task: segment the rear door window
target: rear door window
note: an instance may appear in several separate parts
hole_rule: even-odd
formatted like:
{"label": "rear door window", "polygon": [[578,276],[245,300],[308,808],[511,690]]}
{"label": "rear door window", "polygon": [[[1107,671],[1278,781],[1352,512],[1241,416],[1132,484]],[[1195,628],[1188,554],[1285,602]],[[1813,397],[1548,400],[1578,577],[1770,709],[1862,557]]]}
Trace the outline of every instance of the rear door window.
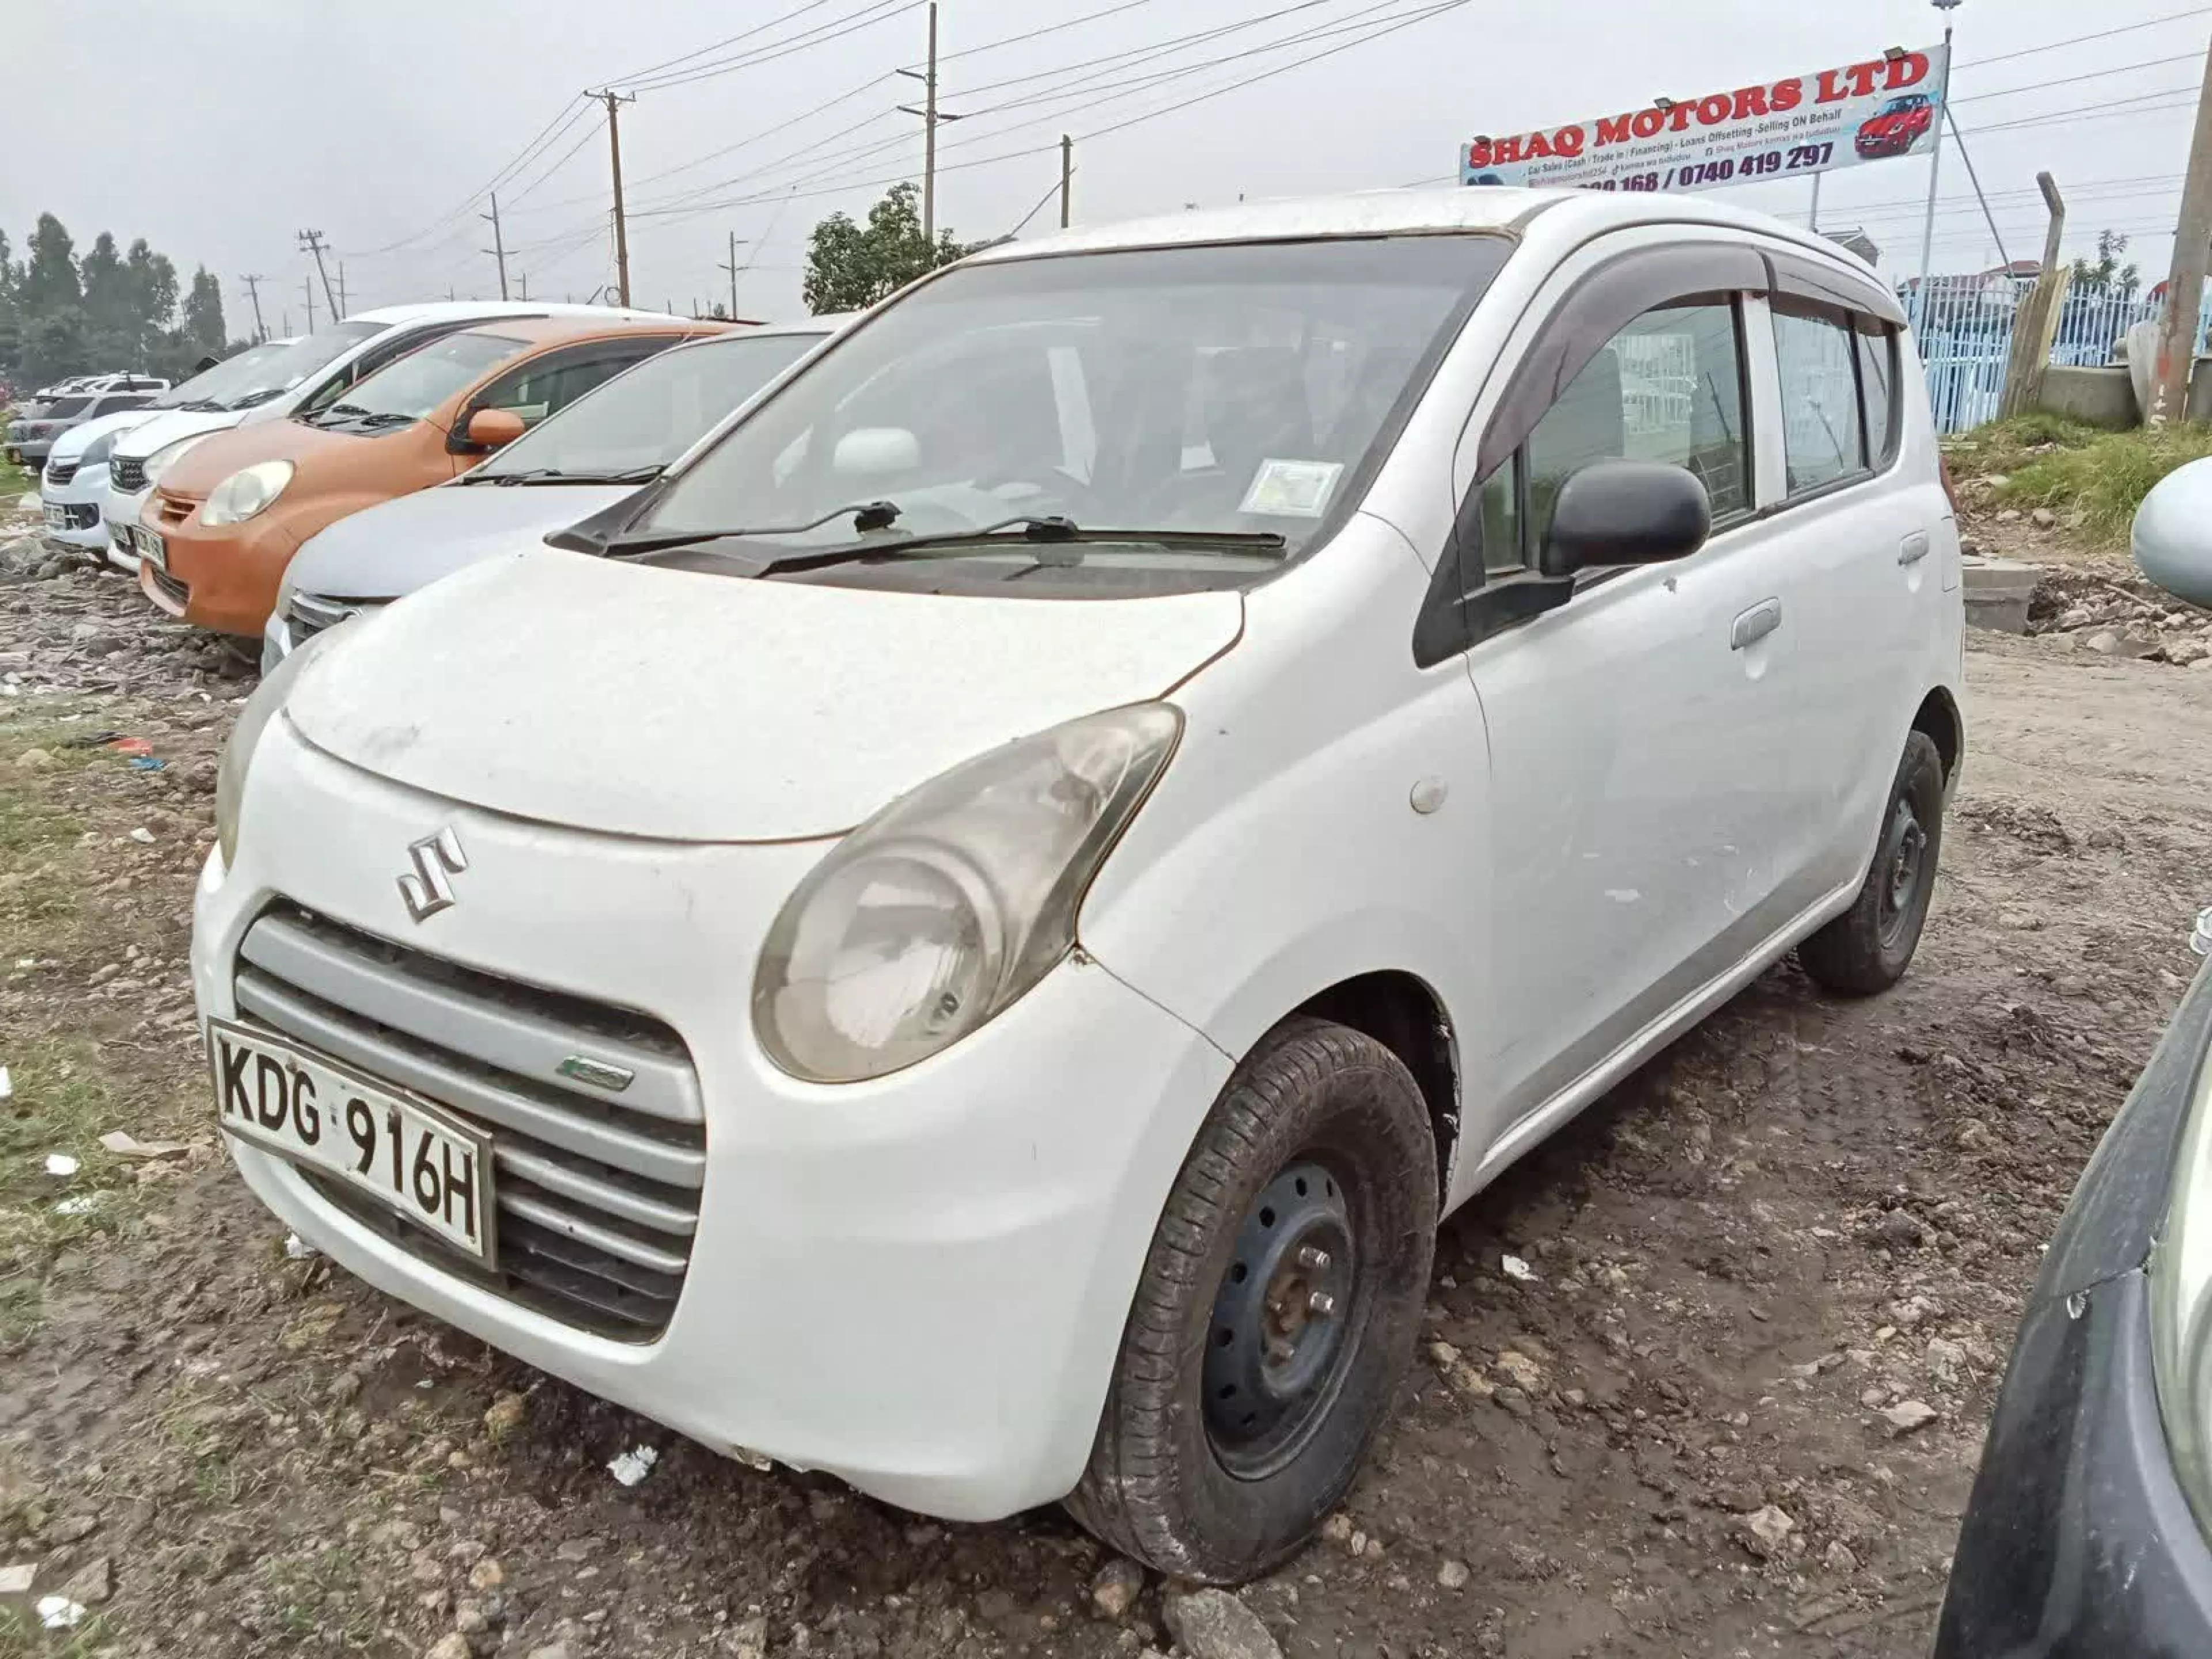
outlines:
{"label": "rear door window", "polygon": [[520,416],[527,427],[535,425],[638,362],[676,343],[680,337],[670,335],[627,341],[603,343],[570,351],[550,353],[515,368],[477,396],[471,404],[471,413],[478,409],[507,410]]}
{"label": "rear door window", "polygon": [[1867,443],[1858,389],[1858,344],[1847,314],[1826,307],[1778,299],[1772,312],[1783,412],[1788,495],[1795,498],[1868,470]]}

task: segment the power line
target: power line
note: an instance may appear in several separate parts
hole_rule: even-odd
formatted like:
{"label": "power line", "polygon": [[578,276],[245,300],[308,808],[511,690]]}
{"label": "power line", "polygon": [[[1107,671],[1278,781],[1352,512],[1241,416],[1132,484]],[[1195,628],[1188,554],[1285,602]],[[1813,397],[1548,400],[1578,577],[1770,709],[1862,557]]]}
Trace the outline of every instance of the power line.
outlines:
{"label": "power line", "polygon": [[477,204],[562,133],[586,112],[574,98],[562,106],[563,110],[485,185],[477,190],[455,208],[416,232],[382,246],[367,251],[367,258],[387,254],[417,242],[434,231],[454,221],[464,221]]}
{"label": "power line", "polygon": [[2104,79],[2146,69],[2185,62],[2201,64],[2205,54],[2201,52],[2183,53],[2063,78],[2045,81],[2026,86],[1949,100],[1953,106]]}
{"label": "power line", "polygon": [[2154,19],[1983,58],[1956,66],[1962,69],[1974,69],[2134,33],[2212,14],[2212,6],[2202,6]]}
{"label": "power line", "polygon": [[633,83],[777,27],[830,3],[834,0],[810,0],[792,11],[737,34],[672,58],[615,78],[617,83]]}
{"label": "power line", "polygon": [[786,40],[769,43],[762,47],[723,61],[699,65],[691,70],[636,82],[633,84],[645,90],[659,90],[694,82],[781,59],[871,27],[918,8],[926,0],[870,0],[860,10]]}
{"label": "power line", "polygon": [[596,123],[586,129],[559,158],[529,183],[511,195],[509,207],[511,211],[515,203],[524,198],[556,173],[588,143],[596,137],[600,126]]}

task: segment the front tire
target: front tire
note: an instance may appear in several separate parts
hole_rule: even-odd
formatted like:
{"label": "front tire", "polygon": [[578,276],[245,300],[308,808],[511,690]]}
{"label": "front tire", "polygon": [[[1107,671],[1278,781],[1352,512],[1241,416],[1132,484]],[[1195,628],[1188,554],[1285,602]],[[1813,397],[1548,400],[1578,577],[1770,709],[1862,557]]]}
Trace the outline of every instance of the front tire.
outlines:
{"label": "front tire", "polygon": [[1380,1042],[1342,1025],[1301,1018],[1276,1029],[1237,1070],[1200,1129],[1160,1219],[1127,1322],[1088,1470],[1066,1504],[1078,1522],[1109,1545],[1175,1577],[1227,1585],[1260,1576],[1300,1549],[1352,1486],[1409,1362],[1428,1285],[1439,1206],[1436,1146],[1424,1097],[1405,1065]]}
{"label": "front tire", "polygon": [[1797,950],[1801,966],[1819,985],[1841,994],[1864,996],[1887,990],[1902,977],[1915,954],[1932,898],[1942,839],[1945,774],[1940,752],[1930,737],[1917,730],[1910,735],[1886,809],[1882,833],[1864,884],[1851,908],[1804,941]]}

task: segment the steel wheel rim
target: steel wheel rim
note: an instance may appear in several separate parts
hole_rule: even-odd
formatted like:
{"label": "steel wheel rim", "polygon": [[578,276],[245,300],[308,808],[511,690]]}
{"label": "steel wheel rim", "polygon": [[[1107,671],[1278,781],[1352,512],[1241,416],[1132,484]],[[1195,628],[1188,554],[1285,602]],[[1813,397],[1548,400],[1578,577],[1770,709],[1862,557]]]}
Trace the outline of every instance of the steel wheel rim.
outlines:
{"label": "steel wheel rim", "polygon": [[1361,1297],[1354,1227],[1354,1197],[1340,1173],[1304,1153],[1286,1165],[1254,1200],[1239,1228],[1231,1260],[1217,1292],[1207,1328],[1202,1378],[1203,1419],[1209,1444],[1224,1468],[1238,1480],[1261,1480],[1292,1462],[1325,1420],[1357,1345],[1353,1336]]}
{"label": "steel wheel rim", "polygon": [[1885,946],[1897,943],[1916,907],[1926,874],[1928,836],[1909,798],[1900,795],[1894,805],[1877,867],[1882,873],[1878,921],[1878,932]]}

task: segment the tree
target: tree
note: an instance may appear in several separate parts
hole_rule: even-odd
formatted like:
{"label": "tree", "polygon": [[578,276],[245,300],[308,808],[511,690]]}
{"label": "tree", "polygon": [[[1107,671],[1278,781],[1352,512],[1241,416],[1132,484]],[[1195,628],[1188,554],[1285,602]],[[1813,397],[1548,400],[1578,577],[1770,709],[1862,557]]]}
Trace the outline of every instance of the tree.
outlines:
{"label": "tree", "polygon": [[2132,299],[2142,286],[2138,267],[2132,262],[2123,266],[2119,262],[2130,243],[2127,235],[2108,229],[2099,232],[2095,261],[2076,258],[2071,267],[2071,283],[2075,288],[2090,288],[2113,292],[2124,299]]}
{"label": "tree", "polygon": [[196,271],[182,308],[183,331],[188,341],[204,353],[222,353],[227,339],[219,281],[203,266]]}
{"label": "tree", "polygon": [[29,240],[26,264],[18,289],[17,298],[26,315],[78,306],[82,297],[73,242],[63,224],[52,214],[41,214]]}
{"label": "tree", "polygon": [[811,233],[802,295],[815,314],[865,309],[930,271],[970,252],[947,229],[940,230],[933,245],[923,237],[919,212],[919,188],[912,183],[896,184],[870,210],[865,228],[841,211],[819,222]]}

